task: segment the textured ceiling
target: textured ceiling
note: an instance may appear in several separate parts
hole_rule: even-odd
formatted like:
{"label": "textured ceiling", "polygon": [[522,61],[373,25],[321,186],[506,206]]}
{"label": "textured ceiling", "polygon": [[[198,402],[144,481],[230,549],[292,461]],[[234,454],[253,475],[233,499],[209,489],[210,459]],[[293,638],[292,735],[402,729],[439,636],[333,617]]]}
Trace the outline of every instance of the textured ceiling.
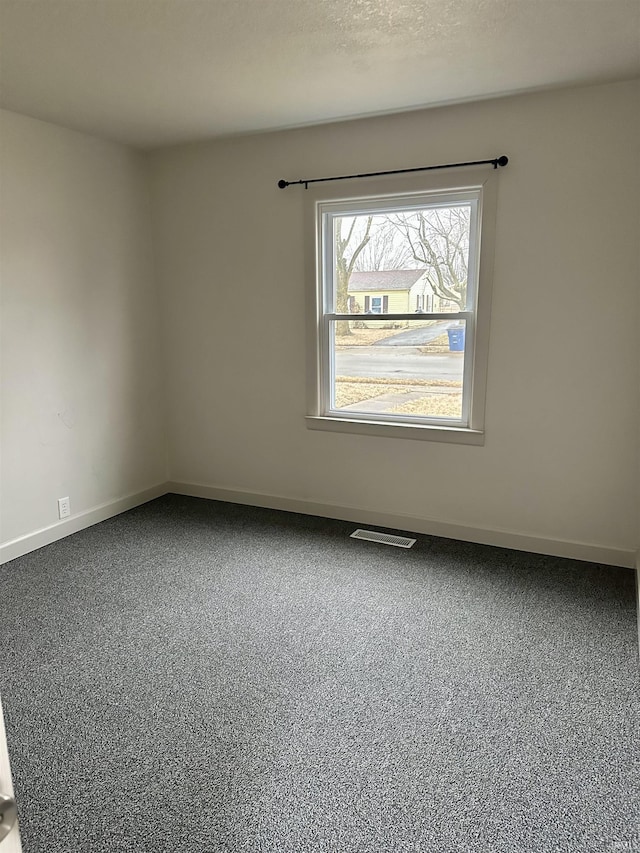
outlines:
{"label": "textured ceiling", "polygon": [[640,75],[640,0],[0,0],[1,102],[6,108],[120,141],[146,147],[182,141],[387,112],[555,86],[621,79]]}

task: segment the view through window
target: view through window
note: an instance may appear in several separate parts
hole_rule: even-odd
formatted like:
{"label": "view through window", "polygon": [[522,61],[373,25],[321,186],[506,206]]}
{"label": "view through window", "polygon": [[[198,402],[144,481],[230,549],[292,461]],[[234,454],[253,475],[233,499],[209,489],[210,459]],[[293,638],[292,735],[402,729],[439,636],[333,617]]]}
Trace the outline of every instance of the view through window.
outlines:
{"label": "view through window", "polygon": [[478,191],[437,196],[389,200],[373,207],[370,202],[321,206],[324,266],[323,364],[324,412],[336,416],[401,422],[467,425],[472,362],[465,357],[473,343],[477,287]]}

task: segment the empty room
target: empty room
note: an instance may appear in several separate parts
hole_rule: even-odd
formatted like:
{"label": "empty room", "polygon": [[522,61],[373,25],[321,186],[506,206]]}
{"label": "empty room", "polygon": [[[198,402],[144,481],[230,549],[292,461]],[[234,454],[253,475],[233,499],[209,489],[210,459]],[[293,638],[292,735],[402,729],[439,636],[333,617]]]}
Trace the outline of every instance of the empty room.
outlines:
{"label": "empty room", "polygon": [[637,576],[640,562],[640,2],[629,0],[0,0],[1,517],[0,521],[0,853],[640,853],[640,686]]}

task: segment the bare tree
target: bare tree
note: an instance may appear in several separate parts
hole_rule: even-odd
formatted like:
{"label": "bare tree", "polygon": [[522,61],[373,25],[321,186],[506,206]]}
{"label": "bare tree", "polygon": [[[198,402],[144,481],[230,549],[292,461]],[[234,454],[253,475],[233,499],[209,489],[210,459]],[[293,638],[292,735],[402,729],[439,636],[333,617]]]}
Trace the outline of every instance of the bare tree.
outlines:
{"label": "bare tree", "polygon": [[466,292],[467,288],[470,218],[470,206],[454,206],[423,210],[407,213],[396,213],[388,216],[388,220],[402,236],[409,248],[413,259],[426,269],[427,277],[435,294],[442,299],[454,302],[462,312],[466,307]]}
{"label": "bare tree", "polygon": [[[334,218],[335,227],[334,238],[335,242],[336,296],[336,313],[349,313],[348,283],[359,257],[369,242],[373,216],[368,216],[362,228],[357,227],[358,220],[362,220],[365,217]],[[349,321],[345,320],[337,323],[336,333],[343,336],[350,335]],[[346,236],[343,236],[343,223],[347,229]]]}
{"label": "bare tree", "polygon": [[358,256],[354,267],[356,271],[373,271],[407,269],[415,266],[414,258],[409,246],[386,216],[374,216],[371,232],[371,238],[363,250]]}

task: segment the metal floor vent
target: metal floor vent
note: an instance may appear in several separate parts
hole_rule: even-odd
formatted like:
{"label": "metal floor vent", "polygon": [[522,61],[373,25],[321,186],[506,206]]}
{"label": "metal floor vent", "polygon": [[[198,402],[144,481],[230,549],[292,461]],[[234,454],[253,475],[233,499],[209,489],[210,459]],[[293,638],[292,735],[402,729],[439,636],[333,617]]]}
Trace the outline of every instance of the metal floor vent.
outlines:
{"label": "metal floor vent", "polygon": [[404,548],[411,548],[417,540],[416,539],[373,531],[362,529],[358,529],[349,535],[353,538],[365,540],[389,545]]}

